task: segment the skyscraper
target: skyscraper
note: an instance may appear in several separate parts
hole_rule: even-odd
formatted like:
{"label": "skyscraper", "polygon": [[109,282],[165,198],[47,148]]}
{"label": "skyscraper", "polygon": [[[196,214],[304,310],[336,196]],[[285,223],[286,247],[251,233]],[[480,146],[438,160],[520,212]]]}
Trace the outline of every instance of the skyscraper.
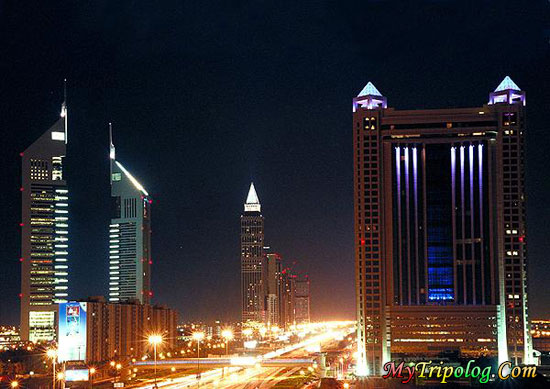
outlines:
{"label": "skyscraper", "polygon": [[302,277],[296,277],[294,280],[294,306],[295,316],[294,321],[299,324],[302,323],[310,323],[310,282],[308,276]]}
{"label": "skyscraper", "polygon": [[412,355],[427,356],[454,349],[464,355],[493,354],[503,360],[509,357],[516,363],[531,363],[532,351],[527,312],[526,247],[524,175],[525,93],[507,76],[491,95],[488,104],[473,108],[414,110],[397,110],[387,107],[387,99],[369,82],[353,101],[353,115],[356,287],[358,326],[358,375],[379,374],[384,363],[394,356]]}
{"label": "skyscraper", "polygon": [[241,275],[242,321],[244,322],[248,320],[262,322],[265,320],[263,270],[262,266],[264,259],[264,218],[261,214],[261,206],[255,189],[252,182],[244,206],[244,213],[241,217]]}
{"label": "skyscraper", "polygon": [[56,303],[65,302],[68,295],[68,225],[69,216],[67,183],[64,174],[67,139],[67,107],[65,101],[62,105],[60,119],[22,153],[22,182],[21,259],[21,336],[22,340],[29,340],[34,342],[55,340],[56,335]]}
{"label": "skyscraper", "polygon": [[284,325],[282,318],[282,299],[283,291],[282,268],[282,259],[280,255],[276,253],[267,253],[265,260],[265,300],[266,322],[272,325]]}
{"label": "skyscraper", "polygon": [[112,133],[110,129],[111,137],[110,147],[111,185],[111,222],[109,232],[109,301],[116,302],[138,301],[144,304],[149,304],[152,295],[151,284],[151,207],[152,201],[148,193],[145,189],[115,157],[115,148],[112,141]]}

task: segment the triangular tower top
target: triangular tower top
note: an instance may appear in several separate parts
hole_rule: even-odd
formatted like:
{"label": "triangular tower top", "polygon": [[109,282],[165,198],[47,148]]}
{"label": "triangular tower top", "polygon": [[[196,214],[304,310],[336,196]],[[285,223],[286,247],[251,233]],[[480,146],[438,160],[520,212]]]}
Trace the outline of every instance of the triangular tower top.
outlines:
{"label": "triangular tower top", "polygon": [[519,104],[526,105],[526,97],[525,92],[521,90],[517,84],[516,85],[509,76],[506,76],[494,91],[495,92],[490,93],[489,102],[488,104]]}
{"label": "triangular tower top", "polygon": [[260,212],[261,210],[261,206],[253,183],[251,183],[247,198],[245,204],[244,203],[245,212]]}
{"label": "triangular tower top", "polygon": [[513,80],[508,76],[506,76],[503,80],[494,91],[494,92],[498,92],[508,90],[512,90],[521,91],[521,90],[517,84],[515,84]]}
{"label": "triangular tower top", "polygon": [[373,83],[369,81],[359,94],[358,97],[367,96],[367,95],[376,96],[382,96],[382,95],[374,85]]}
{"label": "triangular tower top", "polygon": [[358,96],[353,99],[353,112],[356,112],[359,108],[368,109],[372,109],[387,108],[387,100],[374,85],[370,80],[366,85],[361,91]]}

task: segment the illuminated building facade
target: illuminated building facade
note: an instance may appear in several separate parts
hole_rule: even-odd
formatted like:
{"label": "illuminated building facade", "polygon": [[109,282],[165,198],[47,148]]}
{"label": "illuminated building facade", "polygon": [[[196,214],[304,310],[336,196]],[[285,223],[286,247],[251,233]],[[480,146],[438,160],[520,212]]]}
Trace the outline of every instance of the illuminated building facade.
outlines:
{"label": "illuminated building facade", "polygon": [[[74,342],[74,334],[64,332],[60,333],[60,337],[67,336],[66,343],[61,338],[60,351],[60,360],[83,360],[87,363],[95,363],[107,361],[112,359],[141,358],[150,348],[146,340],[151,333],[158,333],[163,335],[162,349],[169,350],[176,346],[178,313],[168,307],[137,303],[106,303],[103,297],[94,297],[78,303],[73,302],[68,304],[75,304],[86,308],[81,310],[79,324],[79,334],[86,340],[82,342]],[[59,328],[63,328],[65,323],[59,322]],[[65,304],[61,304],[59,309],[66,309]],[[58,317],[64,318],[61,312]],[[67,328],[75,328],[74,325]]]}
{"label": "illuminated building facade", "polygon": [[295,325],[295,292],[294,294],[295,286],[294,282],[295,278],[290,272],[290,269],[284,268],[282,271],[282,303],[281,308],[282,324],[286,330],[291,325]]}
{"label": "illuminated building facade", "polygon": [[241,217],[241,273],[242,321],[252,321],[263,322],[266,318],[264,297],[265,295],[263,270],[262,265],[264,261],[264,218],[261,214],[261,206],[255,189],[252,182],[244,206],[244,213]]}
{"label": "illuminated building facade", "polygon": [[540,319],[538,320],[531,320],[531,333],[533,340],[533,348],[539,352],[550,353],[550,320],[544,320]]}
{"label": "illuminated building facade", "polygon": [[310,283],[309,279],[306,275],[305,277],[297,278],[294,279],[294,320],[296,324],[306,323],[310,323]]}
{"label": "illuminated building facade", "polygon": [[265,260],[265,284],[266,288],[265,293],[265,302],[266,320],[267,324],[275,325],[284,325],[282,318],[282,303],[283,291],[282,268],[282,259],[280,255],[276,253],[267,253]]}
{"label": "illuminated building facade", "polygon": [[481,107],[425,110],[397,110],[387,107],[387,100],[370,82],[353,101],[355,252],[359,355],[357,373],[361,375],[381,374],[383,364],[393,356],[410,355],[427,356],[454,349],[465,355],[498,354],[499,360],[511,359],[518,364],[532,362],[532,350],[527,311],[526,246],[524,175],[525,93],[507,76],[490,96],[489,103]]}
{"label": "illuminated building facade", "polygon": [[301,277],[293,273],[289,267],[282,270],[282,284],[281,325],[287,328],[293,325],[305,323],[309,323],[310,321],[311,302],[310,295],[310,281],[308,276]]}
{"label": "illuminated building facade", "polygon": [[56,319],[57,303],[66,301],[68,294],[68,252],[69,248],[68,227],[69,219],[67,183],[65,179],[65,161],[67,141],[67,107],[63,102],[61,116],[53,126],[44,133],[21,154],[22,166],[22,185],[21,189],[22,203],[21,235],[21,305],[20,328],[22,340],[35,342],[55,340],[56,335]]}
{"label": "illuminated building facade", "polygon": [[111,222],[109,232],[109,302],[118,302],[138,301],[144,304],[148,304],[153,294],[151,287],[151,207],[152,201],[148,193],[145,189],[115,157],[115,149],[111,139],[110,151],[111,181]]}

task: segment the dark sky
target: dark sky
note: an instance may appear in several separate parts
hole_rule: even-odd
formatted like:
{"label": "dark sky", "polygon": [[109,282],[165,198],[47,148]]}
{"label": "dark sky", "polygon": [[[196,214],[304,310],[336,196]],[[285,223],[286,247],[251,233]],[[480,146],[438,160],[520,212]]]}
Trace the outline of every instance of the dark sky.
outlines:
{"label": "dark sky", "polygon": [[406,108],[478,106],[487,102],[488,94],[508,74],[528,95],[527,179],[531,317],[550,317],[548,288],[550,240],[548,199],[550,192],[548,149],[550,142],[550,4],[547,0],[489,1],[303,1],[98,1],[41,2],[0,1],[0,129],[1,133],[0,248],[0,323],[18,323],[19,264],[20,170],[18,155],[57,119],[62,97],[62,79],[69,79],[69,175],[71,195],[71,296],[76,298],[107,293],[108,223],[108,122],[113,121],[118,158],[155,197],[153,220],[153,285],[156,300],[178,309],[182,319],[237,319],[239,315],[239,218],[250,181],[255,183],[266,220],[266,242],[312,278],[312,306],[314,318],[354,317],[351,100],[370,79],[388,97],[389,107]]}

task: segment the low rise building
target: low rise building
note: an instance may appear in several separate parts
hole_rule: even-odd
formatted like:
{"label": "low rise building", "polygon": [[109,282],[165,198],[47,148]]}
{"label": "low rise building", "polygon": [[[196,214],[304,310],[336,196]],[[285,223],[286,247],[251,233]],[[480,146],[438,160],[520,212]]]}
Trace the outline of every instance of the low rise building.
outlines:
{"label": "low rise building", "polygon": [[91,298],[85,301],[63,303],[59,305],[59,361],[83,361],[87,363],[105,361],[112,359],[140,358],[149,351],[148,336],[152,334],[161,334],[163,338],[163,348],[168,349],[174,348],[177,336],[177,312],[167,307],[135,303],[108,303],[102,298]]}

